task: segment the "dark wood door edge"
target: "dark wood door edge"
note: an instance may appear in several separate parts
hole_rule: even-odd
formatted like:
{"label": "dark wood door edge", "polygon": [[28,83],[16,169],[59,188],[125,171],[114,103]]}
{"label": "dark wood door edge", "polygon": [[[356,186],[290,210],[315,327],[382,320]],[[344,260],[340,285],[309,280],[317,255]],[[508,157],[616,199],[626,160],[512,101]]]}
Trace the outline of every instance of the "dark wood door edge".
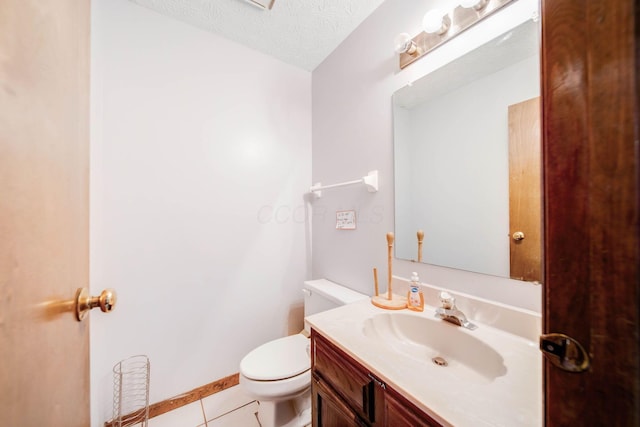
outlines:
{"label": "dark wood door edge", "polygon": [[636,0],[542,0],[542,63],[544,220],[545,264],[543,328],[545,333],[553,332],[564,333],[579,341],[590,353],[592,362],[590,370],[581,374],[566,373],[547,364],[545,370],[545,426],[583,425],[586,419],[590,425],[640,426],[640,192],[639,123],[638,112],[640,87],[638,81],[640,2]]}

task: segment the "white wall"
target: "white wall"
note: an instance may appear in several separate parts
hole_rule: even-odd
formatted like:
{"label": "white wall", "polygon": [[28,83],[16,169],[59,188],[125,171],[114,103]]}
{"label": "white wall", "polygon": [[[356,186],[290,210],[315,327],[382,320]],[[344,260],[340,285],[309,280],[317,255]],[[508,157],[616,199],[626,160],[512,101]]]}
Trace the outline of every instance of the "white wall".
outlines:
{"label": "white wall", "polygon": [[[377,267],[380,277],[386,277],[387,253],[386,233],[394,230],[393,141],[391,96],[396,90],[490,40],[529,18],[537,7],[536,0],[520,0],[450,41],[400,72],[392,42],[395,36],[402,31],[414,35],[420,31],[421,18],[435,1],[413,0],[387,0],[313,72],[313,181],[328,184],[356,179],[374,168],[380,171],[380,191],[371,195],[361,187],[350,187],[326,192],[322,199],[314,202],[313,225],[313,277],[324,277],[350,286],[362,292],[373,293],[372,268]],[[422,265],[395,259],[393,272],[402,277],[409,277],[412,270],[418,271],[423,282],[537,311],[541,310],[541,288],[532,284],[441,267]],[[354,231],[335,231],[335,210],[357,209],[358,229]]]}
{"label": "white wall", "polygon": [[147,354],[151,361],[151,402],[160,401],[237,372],[240,359],[251,349],[268,340],[302,329],[302,282],[307,276],[310,257],[305,244],[305,214],[302,196],[311,183],[311,74],[206,32],[165,17],[124,0],[92,0],[92,28],[91,251],[91,288],[94,295],[107,286],[117,289],[119,301],[112,314],[91,313],[91,378],[92,426],[99,426],[112,415],[112,366],[121,359],[137,354]]}

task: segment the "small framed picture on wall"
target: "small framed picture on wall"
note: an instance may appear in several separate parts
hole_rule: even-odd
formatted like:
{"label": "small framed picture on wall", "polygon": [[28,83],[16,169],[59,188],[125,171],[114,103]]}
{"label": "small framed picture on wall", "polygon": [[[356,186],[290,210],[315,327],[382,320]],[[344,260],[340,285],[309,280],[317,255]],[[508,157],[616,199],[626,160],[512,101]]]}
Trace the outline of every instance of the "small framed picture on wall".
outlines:
{"label": "small framed picture on wall", "polygon": [[356,216],[354,210],[349,210],[347,211],[336,211],[336,229],[341,230],[356,230]]}

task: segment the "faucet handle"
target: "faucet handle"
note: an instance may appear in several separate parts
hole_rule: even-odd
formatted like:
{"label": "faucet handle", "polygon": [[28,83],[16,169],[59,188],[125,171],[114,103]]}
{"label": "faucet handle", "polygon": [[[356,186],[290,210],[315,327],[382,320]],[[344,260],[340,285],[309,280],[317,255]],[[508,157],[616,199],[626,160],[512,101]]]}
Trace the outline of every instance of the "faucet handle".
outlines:
{"label": "faucet handle", "polygon": [[439,295],[441,306],[445,309],[450,310],[448,309],[453,309],[455,306],[455,299],[452,295],[445,291],[441,291]]}

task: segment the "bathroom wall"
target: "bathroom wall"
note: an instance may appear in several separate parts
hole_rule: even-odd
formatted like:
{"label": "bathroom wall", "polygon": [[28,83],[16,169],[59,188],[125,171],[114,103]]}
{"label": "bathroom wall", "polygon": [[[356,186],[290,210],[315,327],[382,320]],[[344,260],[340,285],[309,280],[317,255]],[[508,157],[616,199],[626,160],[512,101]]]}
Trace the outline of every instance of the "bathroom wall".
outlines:
{"label": "bathroom wall", "polygon": [[94,311],[91,316],[91,382],[92,426],[98,426],[111,417],[113,381],[112,366],[120,360],[136,354],[147,354],[151,361],[150,402],[157,402],[237,372],[240,359],[258,344],[302,329],[302,281],[308,277],[310,255],[307,249],[303,194],[311,183],[311,74],[206,32],[168,18],[125,0],[92,0],[91,139],[91,288],[93,295],[110,286],[118,292],[117,308],[108,315]]}
{"label": "bathroom wall", "polygon": [[[430,8],[439,4],[447,7],[453,1],[387,0],[344,41],[313,73],[312,93],[313,109],[313,181],[328,184],[352,180],[366,175],[367,171],[377,169],[380,175],[380,191],[371,195],[361,185],[325,191],[322,198],[313,202],[313,278],[322,277],[348,285],[361,292],[373,293],[373,268],[377,267],[382,289],[386,289],[387,265],[387,248],[386,233],[394,230],[393,137],[391,96],[396,90],[490,40],[531,17],[539,4],[534,0],[520,0],[460,35],[403,70],[399,69],[397,56],[393,50],[393,39],[398,33],[405,32],[414,35],[421,31],[422,16]],[[422,282],[539,312],[541,308],[541,287],[528,283],[441,267],[422,265],[395,259],[393,266],[393,274],[409,278],[411,271],[418,271]],[[357,230],[335,230],[335,214],[336,210],[356,210]]]}

